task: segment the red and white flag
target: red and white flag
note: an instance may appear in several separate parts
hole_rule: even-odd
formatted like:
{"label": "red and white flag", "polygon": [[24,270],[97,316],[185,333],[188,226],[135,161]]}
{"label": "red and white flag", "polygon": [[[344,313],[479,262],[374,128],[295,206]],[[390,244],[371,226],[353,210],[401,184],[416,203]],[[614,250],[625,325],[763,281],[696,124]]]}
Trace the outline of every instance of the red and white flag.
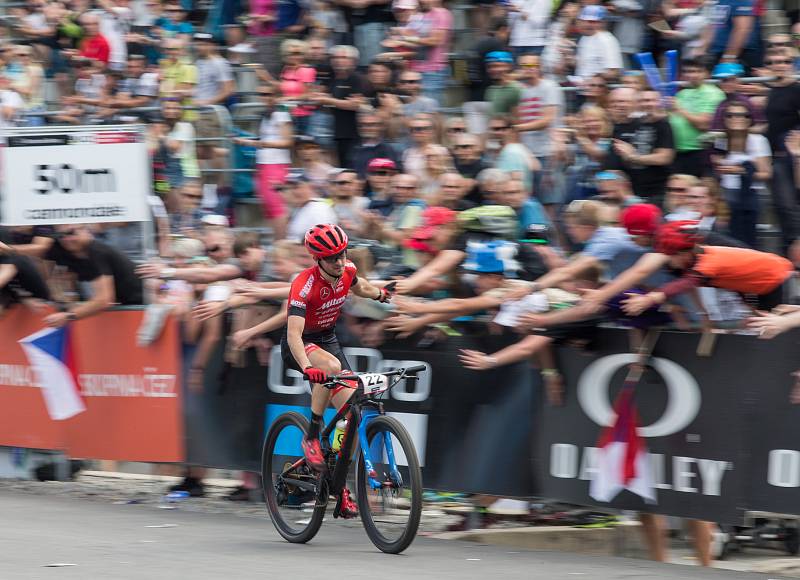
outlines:
{"label": "red and white flag", "polygon": [[39,331],[20,340],[20,344],[27,356],[42,391],[48,413],[53,420],[64,420],[87,410],[79,391],[69,330],[65,328],[51,328]]}
{"label": "red and white flag", "polygon": [[626,489],[642,497],[649,503],[656,503],[656,493],[649,456],[644,441],[638,434],[638,416],[633,399],[635,386],[626,384],[615,401],[616,418],[613,424],[603,429],[598,445],[596,472],[590,484],[590,494],[593,499],[604,502],[611,502],[622,490]]}

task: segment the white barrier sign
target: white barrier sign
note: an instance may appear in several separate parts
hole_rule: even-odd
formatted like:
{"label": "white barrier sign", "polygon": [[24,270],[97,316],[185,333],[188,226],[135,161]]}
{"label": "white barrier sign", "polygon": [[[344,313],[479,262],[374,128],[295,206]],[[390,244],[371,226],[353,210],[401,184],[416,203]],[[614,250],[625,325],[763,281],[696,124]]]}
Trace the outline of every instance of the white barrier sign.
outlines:
{"label": "white barrier sign", "polygon": [[66,127],[13,129],[7,131],[7,144],[2,149],[2,189],[0,193],[0,214],[3,225],[30,225],[146,221],[150,219],[147,196],[151,188],[150,168],[146,146],[141,127],[119,126]]}

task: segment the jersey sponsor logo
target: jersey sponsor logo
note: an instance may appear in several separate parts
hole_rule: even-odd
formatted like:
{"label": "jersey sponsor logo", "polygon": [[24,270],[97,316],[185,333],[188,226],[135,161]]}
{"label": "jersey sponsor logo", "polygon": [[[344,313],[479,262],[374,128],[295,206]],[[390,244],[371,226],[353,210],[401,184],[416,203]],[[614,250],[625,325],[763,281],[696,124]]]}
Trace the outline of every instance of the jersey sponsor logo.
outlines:
{"label": "jersey sponsor logo", "polygon": [[290,301],[291,306],[304,309],[306,308],[306,304],[303,301],[295,300],[294,299]]}
{"label": "jersey sponsor logo", "polygon": [[303,298],[307,298],[315,279],[312,273],[298,295]]}
{"label": "jersey sponsor logo", "polygon": [[346,296],[336,298],[332,299],[325,302],[318,307],[317,312],[320,312],[328,309],[329,308],[337,306],[345,302]]}
{"label": "jersey sponsor logo", "polygon": [[320,299],[325,300],[329,298],[331,294],[331,290],[327,287],[323,287],[320,291]]}

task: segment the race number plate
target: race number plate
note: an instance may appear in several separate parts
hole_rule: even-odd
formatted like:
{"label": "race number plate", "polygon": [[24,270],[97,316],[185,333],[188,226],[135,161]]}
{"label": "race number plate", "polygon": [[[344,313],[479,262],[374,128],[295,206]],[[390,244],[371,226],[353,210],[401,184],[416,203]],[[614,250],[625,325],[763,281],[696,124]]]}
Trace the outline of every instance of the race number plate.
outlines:
{"label": "race number plate", "polygon": [[389,381],[386,375],[378,373],[366,373],[358,375],[358,378],[365,394],[373,394],[382,392],[388,389],[389,385]]}

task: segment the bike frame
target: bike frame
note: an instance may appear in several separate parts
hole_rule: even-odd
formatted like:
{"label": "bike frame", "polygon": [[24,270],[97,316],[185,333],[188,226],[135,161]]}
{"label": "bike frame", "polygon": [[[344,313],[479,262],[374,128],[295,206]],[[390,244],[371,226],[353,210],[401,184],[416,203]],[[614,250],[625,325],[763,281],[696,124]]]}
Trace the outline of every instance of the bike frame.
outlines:
{"label": "bike frame", "polygon": [[[385,414],[382,404],[356,391],[353,396],[354,400],[346,402],[321,432],[322,444],[325,451],[330,450],[329,438],[339,420],[348,417],[348,424],[344,434],[336,465],[331,478],[332,491],[336,494],[343,489],[353,456],[353,438],[357,432],[360,451],[364,459],[365,470],[369,485],[373,489],[379,489],[385,486],[374,477],[375,473],[367,437],[367,427],[374,417]],[[383,441],[383,449],[386,453],[393,485],[400,487],[402,483],[402,478],[398,469],[390,434],[386,432],[381,434]]]}
{"label": "bike frame", "polygon": [[[390,433],[386,432],[381,434],[383,446],[389,465],[391,483],[384,483],[377,481],[367,437],[367,428],[373,418],[385,414],[382,403],[364,392],[360,383],[350,399],[339,409],[335,415],[324,427],[321,433],[321,444],[326,457],[330,451],[330,437],[340,419],[349,418],[333,473],[329,473],[320,480],[320,486],[286,476],[305,461],[302,457],[282,472],[279,477],[285,482],[313,492],[327,503],[328,495],[339,495],[344,488],[354,452],[353,441],[357,432],[359,439],[359,447],[363,457],[368,484],[373,491],[386,487],[400,488],[403,483],[402,476],[397,465]],[[403,379],[416,380],[415,375],[406,375],[404,371],[395,371],[390,373],[383,373],[395,380],[382,392],[387,392],[396,386]],[[342,375],[333,378],[327,386],[331,388],[338,385],[352,387],[342,379],[353,380],[354,375]],[[326,486],[329,494],[322,493]]]}

